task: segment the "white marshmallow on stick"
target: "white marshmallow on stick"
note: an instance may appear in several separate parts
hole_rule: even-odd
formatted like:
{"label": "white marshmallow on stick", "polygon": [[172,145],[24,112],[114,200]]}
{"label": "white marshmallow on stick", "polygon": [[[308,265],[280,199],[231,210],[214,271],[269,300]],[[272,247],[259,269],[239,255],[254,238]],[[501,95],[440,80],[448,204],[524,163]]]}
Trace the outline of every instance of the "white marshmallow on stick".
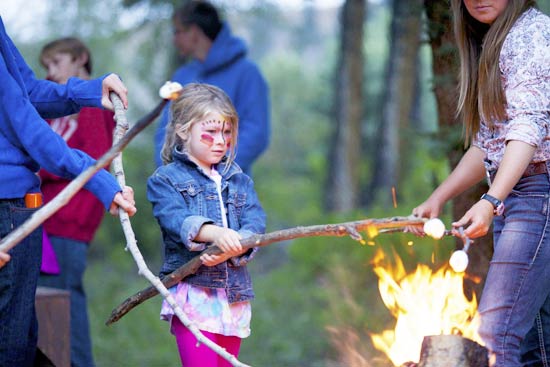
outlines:
{"label": "white marshmallow on stick", "polygon": [[163,99],[171,100],[175,99],[179,96],[181,91],[183,87],[180,83],[176,82],[167,81],[159,90],[159,96]]}
{"label": "white marshmallow on stick", "polygon": [[440,239],[444,236],[445,232],[445,226],[443,222],[439,219],[437,218],[432,218],[425,222],[423,229],[426,234],[435,239]]}

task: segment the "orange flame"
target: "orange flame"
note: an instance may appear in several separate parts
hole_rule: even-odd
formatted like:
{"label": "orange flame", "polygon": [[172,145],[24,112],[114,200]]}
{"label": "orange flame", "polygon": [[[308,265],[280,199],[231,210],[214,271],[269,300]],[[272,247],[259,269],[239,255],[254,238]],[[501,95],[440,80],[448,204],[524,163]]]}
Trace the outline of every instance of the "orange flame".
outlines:
{"label": "orange flame", "polygon": [[379,334],[371,335],[374,346],[385,353],[396,366],[409,362],[419,362],[421,345],[424,336],[445,334],[458,334],[475,341],[483,345],[477,332],[478,324],[477,311],[477,301],[474,297],[470,302],[463,294],[463,273],[455,273],[449,267],[445,266],[434,272],[426,265],[420,264],[414,273],[407,274],[400,258],[396,256],[395,266],[387,265],[383,266],[384,254],[380,250],[376,255],[374,261],[374,270],[379,278],[379,290],[384,303],[396,319],[396,325],[394,330],[386,330]]}

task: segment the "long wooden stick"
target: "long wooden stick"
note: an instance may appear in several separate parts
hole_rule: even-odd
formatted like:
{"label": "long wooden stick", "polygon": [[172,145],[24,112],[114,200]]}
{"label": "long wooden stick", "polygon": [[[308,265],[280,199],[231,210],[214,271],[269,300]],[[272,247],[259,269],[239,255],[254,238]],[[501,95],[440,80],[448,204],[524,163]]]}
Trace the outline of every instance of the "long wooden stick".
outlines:
{"label": "long wooden stick", "polygon": [[[229,353],[223,348],[206,337],[202,333],[198,328],[187,316],[176,302],[174,298],[158,277],[154,275],[148,267],[138,247],[134,232],[132,228],[129,216],[124,210],[119,209],[119,214],[120,220],[127,242],[126,247],[130,252],[134,259],[138,267],[138,273],[144,276],[172,307],[176,315],[180,320],[191,332],[196,337],[198,342],[204,344],[236,367],[249,367],[236,359],[236,357]],[[114,144],[122,138],[129,127],[122,102],[115,93],[111,93],[110,96],[115,108],[115,118],[117,122],[114,137]],[[121,153],[113,159],[113,170],[118,182],[121,187],[125,187],[125,177]]]}
{"label": "long wooden stick", "polygon": [[[262,247],[272,243],[304,237],[321,236],[342,236],[349,235],[356,240],[363,241],[359,232],[366,231],[368,232],[391,228],[398,228],[423,225],[426,219],[410,216],[408,217],[397,217],[377,219],[368,219],[350,222],[335,224],[316,225],[304,227],[296,227],[277,231],[261,235],[255,235],[241,240],[241,244],[243,248],[248,249],[254,247]],[[158,291],[153,287],[149,287],[129,297],[113,310],[110,316],[106,322],[109,325],[117,321],[134,308],[149,299],[157,295]],[[173,286],[186,277],[196,272],[201,265],[200,254],[170,274],[163,278],[162,283],[168,288]],[[217,246],[212,246],[200,253],[215,254],[221,254],[222,252]]]}
{"label": "long wooden stick", "polygon": [[138,121],[118,143],[112,146],[110,150],[97,160],[95,164],[89,167],[68,184],[55,198],[37,211],[26,221],[11,232],[0,241],[0,251],[6,252],[15,246],[62,207],[67,204],[72,197],[100,170],[111,163],[111,162],[128,144],[135,136],[156,119],[168,100],[162,100],[152,111]]}

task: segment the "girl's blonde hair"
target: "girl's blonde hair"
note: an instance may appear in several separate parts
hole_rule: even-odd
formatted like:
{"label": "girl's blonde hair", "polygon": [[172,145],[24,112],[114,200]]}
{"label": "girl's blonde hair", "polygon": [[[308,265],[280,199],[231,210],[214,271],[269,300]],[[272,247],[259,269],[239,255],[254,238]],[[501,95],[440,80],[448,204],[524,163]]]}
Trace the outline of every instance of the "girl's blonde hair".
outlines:
{"label": "girl's blonde hair", "polygon": [[208,115],[212,113],[217,113],[225,117],[226,121],[230,122],[232,127],[231,136],[231,143],[226,168],[227,169],[235,159],[238,127],[238,115],[230,99],[225,92],[219,88],[212,85],[199,83],[191,83],[184,86],[178,99],[171,102],[169,121],[166,128],[166,132],[165,141],[161,151],[161,155],[164,165],[173,161],[173,150],[177,147],[186,150],[186,142],[176,133],[180,132],[188,135],[194,123],[202,121]]}
{"label": "girl's blonde hair", "polygon": [[501,121],[507,118],[505,109],[506,103],[506,97],[502,86],[499,65],[499,58],[503,43],[510,30],[518,18],[530,7],[536,7],[536,0],[509,0],[508,4],[501,15],[490,25],[484,24],[473,18],[468,12],[462,0],[451,0],[453,15],[455,36],[460,56],[460,69],[459,100],[457,112],[464,120],[466,140],[466,146],[479,130],[481,119],[490,126],[496,121]]}

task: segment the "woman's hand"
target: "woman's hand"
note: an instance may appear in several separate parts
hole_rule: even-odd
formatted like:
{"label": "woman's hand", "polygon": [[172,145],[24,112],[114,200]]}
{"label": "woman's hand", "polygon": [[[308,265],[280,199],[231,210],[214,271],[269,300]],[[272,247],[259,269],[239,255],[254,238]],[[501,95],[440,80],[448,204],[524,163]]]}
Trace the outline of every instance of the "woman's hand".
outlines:
{"label": "woman's hand", "polygon": [[468,210],[461,219],[451,224],[455,228],[469,226],[464,231],[464,235],[469,238],[475,238],[484,236],[488,232],[494,216],[494,207],[488,200],[480,200]]}
{"label": "woman's hand", "polygon": [[424,202],[412,210],[412,215],[422,218],[426,218],[430,219],[433,218],[437,218],[440,214],[442,210],[443,204],[438,200],[432,197],[430,197]]}
{"label": "woman's hand", "polygon": [[114,106],[110,99],[110,91],[115,92],[120,98],[126,110],[128,107],[128,102],[127,95],[128,91],[126,87],[121,80],[118,75],[114,74],[109,74],[102,82],[102,96],[101,98],[102,106],[109,110],[114,111]]}
{"label": "woman's hand", "polygon": [[125,186],[122,191],[116,194],[109,210],[112,215],[118,215],[118,209],[120,208],[124,210],[129,216],[133,216],[137,210],[135,206],[134,194],[133,189],[129,186]]}
{"label": "woman's hand", "polygon": [[[437,218],[440,214],[442,210],[443,204],[433,196],[430,196],[427,200],[412,210],[412,214],[417,217],[422,218],[429,218],[427,219]],[[425,234],[422,226],[407,226],[406,231],[414,234],[418,236],[424,236]]]}

